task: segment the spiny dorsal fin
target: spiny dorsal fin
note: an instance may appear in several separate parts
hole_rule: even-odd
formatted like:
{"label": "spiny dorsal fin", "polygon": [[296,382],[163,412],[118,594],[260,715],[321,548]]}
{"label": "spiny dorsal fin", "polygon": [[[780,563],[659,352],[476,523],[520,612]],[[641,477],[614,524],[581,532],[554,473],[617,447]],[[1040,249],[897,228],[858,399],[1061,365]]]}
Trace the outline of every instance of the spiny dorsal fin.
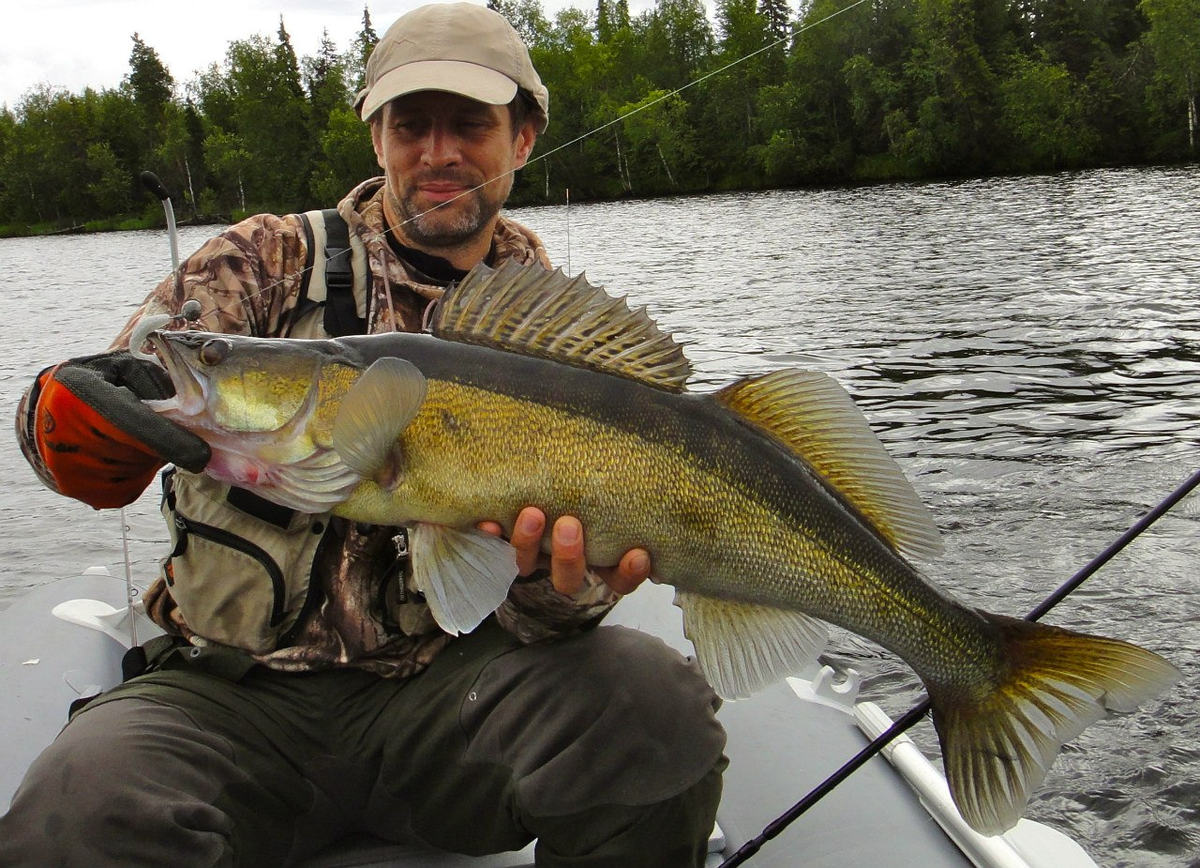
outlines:
{"label": "spiny dorsal fin", "polygon": [[559,268],[551,272],[538,265],[520,265],[511,259],[496,271],[480,264],[443,296],[432,319],[431,330],[436,337],[542,357],[567,364],[616,374],[667,390],[682,391],[691,371],[680,346],[647,315],[644,308],[630,310],[625,300],[613,298],[581,276],[569,279]]}
{"label": "spiny dorsal fin", "polygon": [[940,554],[942,548],[938,530],[908,479],[888,454],[851,398],[834,380],[823,373],[787,370],[738,381],[718,392],[714,397],[731,411],[782,442],[784,446],[807,463],[858,510],[895,550],[906,556],[926,558]]}

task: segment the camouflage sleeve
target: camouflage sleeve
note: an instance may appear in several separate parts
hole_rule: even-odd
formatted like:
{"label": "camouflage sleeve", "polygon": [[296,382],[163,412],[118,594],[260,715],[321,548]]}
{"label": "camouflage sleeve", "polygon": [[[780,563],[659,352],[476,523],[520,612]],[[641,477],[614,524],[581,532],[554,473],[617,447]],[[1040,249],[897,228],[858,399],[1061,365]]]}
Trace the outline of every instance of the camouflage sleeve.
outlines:
{"label": "camouflage sleeve", "polygon": [[114,341],[109,349],[127,349],[133,329],[144,316],[165,313],[176,314],[185,301],[193,299],[201,304],[201,319],[188,327],[221,333],[278,336],[287,327],[289,315],[296,305],[308,251],[305,233],[299,216],[258,215],[233,226],[211,239],[190,256],[145,299]]}
{"label": "camouflage sleeve", "polygon": [[589,569],[582,588],[576,594],[568,596],[557,591],[551,583],[548,571],[539,570],[527,578],[518,580],[512,587],[506,600],[497,611],[497,618],[502,627],[526,643],[530,643],[564,637],[596,624],[610,611],[620,597]]}
{"label": "camouflage sleeve", "polygon": [[536,262],[549,270],[553,267],[543,243],[538,235],[532,230],[515,221],[501,217],[497,224],[493,240],[493,245],[496,264],[510,258],[527,265]]}

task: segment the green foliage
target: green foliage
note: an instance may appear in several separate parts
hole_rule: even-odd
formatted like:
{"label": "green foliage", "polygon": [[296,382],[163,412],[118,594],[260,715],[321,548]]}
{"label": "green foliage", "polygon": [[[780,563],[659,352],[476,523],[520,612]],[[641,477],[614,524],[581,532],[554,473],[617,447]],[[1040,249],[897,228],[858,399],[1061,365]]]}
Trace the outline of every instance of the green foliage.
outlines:
{"label": "green foliage", "polygon": [[86,163],[90,174],[94,179],[84,188],[91,199],[93,213],[109,216],[122,213],[129,207],[129,182],[128,173],[124,171],[110,145],[106,141],[88,145],[86,151]]}
{"label": "green foliage", "polygon": [[1174,104],[1181,128],[1187,128],[1187,151],[1194,156],[1200,131],[1200,110],[1197,103],[1200,90],[1200,0],[1142,0],[1139,7],[1150,24],[1143,38],[1156,60],[1154,87],[1150,95],[1160,103],[1156,108],[1165,108],[1164,104]]}
{"label": "green foliage", "polygon": [[364,5],[362,27],[354,39],[351,49],[346,59],[346,65],[349,76],[348,80],[353,82],[353,88],[356,93],[365,86],[365,67],[371,53],[380,39],[372,24],[368,7]]}
{"label": "green foliage", "polygon": [[228,72],[234,103],[231,128],[223,131],[238,141],[236,150],[244,153],[239,170],[240,182],[244,187],[244,196],[253,201],[280,203],[284,208],[297,208],[305,202],[308,173],[296,171],[297,156],[309,153],[308,105],[304,97],[298,68],[286,32],[281,25],[278,39],[273,43],[260,35],[231,43],[227,54]]}
{"label": "green foliage", "polygon": [[1053,64],[1046,58],[1017,56],[1013,61],[1011,74],[1000,85],[1002,123],[1016,144],[1009,150],[1012,169],[1018,170],[1069,168],[1080,164],[1098,145],[1098,138],[1085,119],[1087,100],[1086,87],[1074,80],[1065,64]]}
{"label": "green foliage", "polygon": [[145,44],[135,31],[132,37],[134,45],[130,58],[131,72],[127,79],[134,101],[142,111],[148,124],[160,123],[173,96],[174,80],[153,48]]}
{"label": "green foliage", "polygon": [[[1195,159],[1200,81],[1200,0],[876,0],[849,8],[849,0],[806,0],[796,10],[785,0],[716,0],[711,21],[701,0],[660,0],[633,17],[627,0],[584,0],[549,17],[538,0],[489,0],[523,35],[551,95],[551,124],[531,162],[514,181],[513,203],[562,202],[569,188],[573,199],[665,195],[721,189],[855,182]],[[224,58],[179,87],[153,47],[133,32],[129,74],[119,88],[73,94],[43,86],[26,93],[14,108],[0,107],[0,233],[144,225],[162,215],[137,181],[139,171],[150,168],[164,181],[184,217],[236,216],[260,208],[278,211],[327,206],[378,170],[367,129],[352,109],[369,52],[379,39],[366,6],[358,32],[323,36],[311,54],[296,50],[281,18],[277,32],[232,39]]]}
{"label": "green foliage", "polygon": [[334,203],[357,183],[378,173],[376,161],[368,126],[362,122],[350,106],[335,107],[329,114],[326,125],[319,138],[320,158],[316,161],[310,185],[314,202]]}

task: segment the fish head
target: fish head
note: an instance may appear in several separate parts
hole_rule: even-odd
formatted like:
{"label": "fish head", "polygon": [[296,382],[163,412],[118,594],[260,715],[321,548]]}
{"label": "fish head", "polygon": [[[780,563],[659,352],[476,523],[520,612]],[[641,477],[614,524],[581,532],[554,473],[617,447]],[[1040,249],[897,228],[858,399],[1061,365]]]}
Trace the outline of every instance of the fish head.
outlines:
{"label": "fish head", "polygon": [[266,339],[200,332],[151,331],[147,340],[176,388],[174,397],[145,402],[151,409],[207,441],[213,454],[204,472],[218,480],[249,489],[274,502],[308,513],[322,512],[343,501],[360,477],[340,459],[330,442],[340,396],[361,373],[342,347],[333,342]]}
{"label": "fish head", "polygon": [[154,331],[147,338],[175,387],[175,397],[150,404],[154,409],[186,427],[241,434],[278,433],[294,424],[305,411],[311,410],[312,394],[318,386],[329,353],[315,346],[309,347],[289,342],[202,332]]}

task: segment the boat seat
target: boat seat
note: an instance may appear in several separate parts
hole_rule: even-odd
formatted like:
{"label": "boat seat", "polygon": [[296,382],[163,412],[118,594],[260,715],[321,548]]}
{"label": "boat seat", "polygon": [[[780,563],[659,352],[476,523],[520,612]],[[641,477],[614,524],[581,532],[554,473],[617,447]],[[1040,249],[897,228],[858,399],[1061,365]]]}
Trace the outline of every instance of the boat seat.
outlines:
{"label": "boat seat", "polygon": [[400,844],[390,843],[365,835],[352,837],[333,845],[311,858],[300,863],[298,868],[531,868],[534,864],[533,844],[520,851],[509,852],[480,857],[474,857],[444,852],[416,844]]}
{"label": "boat seat", "polygon": [[[297,868],[531,868],[534,864],[534,847],[532,843],[522,850],[477,857],[449,853],[413,844],[393,844],[368,836],[358,836],[341,841],[300,864]],[[725,837],[718,824],[710,838],[710,866],[719,865],[724,858]]]}

